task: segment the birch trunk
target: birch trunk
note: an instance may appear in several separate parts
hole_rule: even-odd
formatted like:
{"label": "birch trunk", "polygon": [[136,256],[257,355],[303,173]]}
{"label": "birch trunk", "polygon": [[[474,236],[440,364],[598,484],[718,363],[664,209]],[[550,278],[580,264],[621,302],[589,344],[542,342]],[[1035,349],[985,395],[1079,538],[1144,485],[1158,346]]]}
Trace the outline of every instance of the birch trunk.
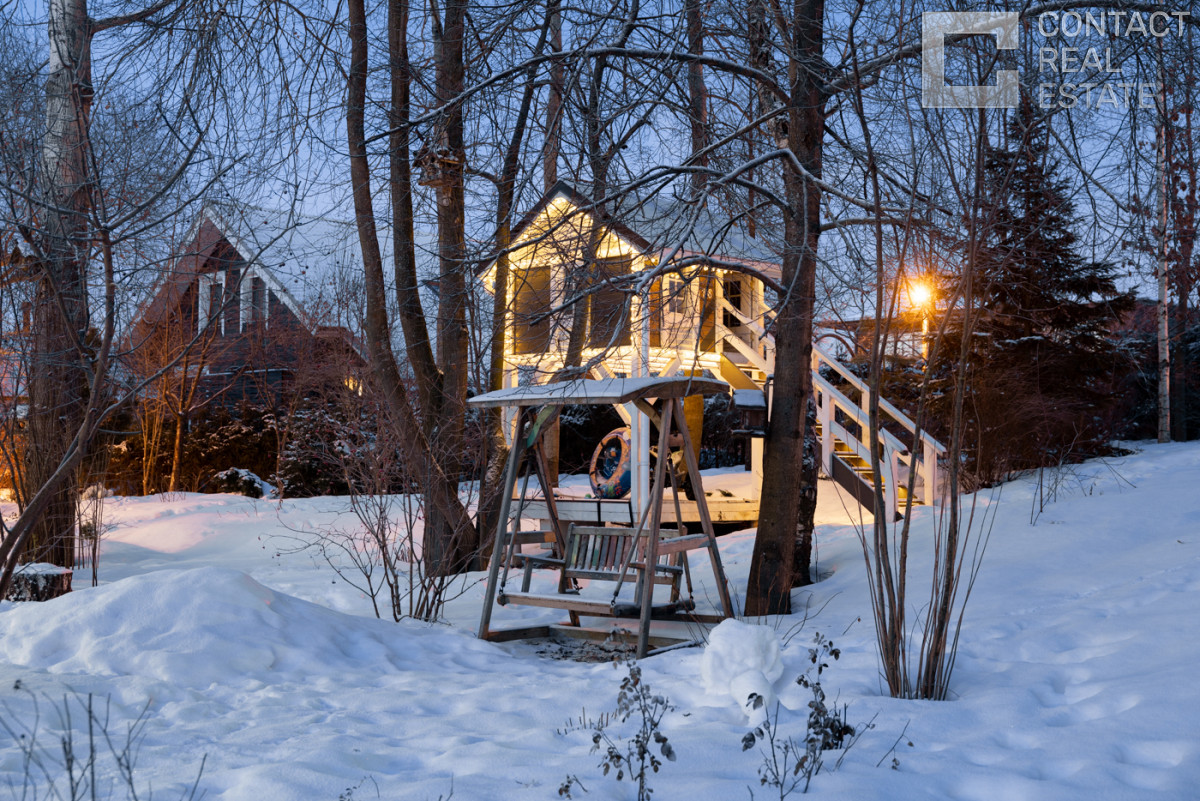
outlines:
{"label": "birch trunk", "polygon": [[1157,331],[1158,381],[1158,415],[1157,438],[1159,442],[1169,442],[1171,438],[1171,366],[1169,320],[1169,296],[1167,270],[1168,183],[1166,167],[1168,159],[1167,150],[1169,138],[1165,96],[1161,46],[1159,41],[1159,91],[1156,101],[1159,117],[1158,148],[1158,166],[1160,214],[1158,229],[1157,278],[1158,288]]}
{"label": "birch trunk", "polygon": [[44,223],[39,239],[41,255],[33,313],[33,338],[30,368],[28,434],[24,477],[27,484],[23,497],[32,498],[44,486],[50,495],[33,526],[26,552],[28,557],[73,568],[73,532],[76,515],[76,492],[69,475],[58,469],[83,418],[88,379],[85,348],[88,320],[85,278],[90,245],[88,219],[91,185],[88,167],[89,145],[89,118],[92,90],[90,83],[90,38],[86,0],[51,0],[48,10],[49,58],[46,88],[46,132],[41,155],[41,182]]}

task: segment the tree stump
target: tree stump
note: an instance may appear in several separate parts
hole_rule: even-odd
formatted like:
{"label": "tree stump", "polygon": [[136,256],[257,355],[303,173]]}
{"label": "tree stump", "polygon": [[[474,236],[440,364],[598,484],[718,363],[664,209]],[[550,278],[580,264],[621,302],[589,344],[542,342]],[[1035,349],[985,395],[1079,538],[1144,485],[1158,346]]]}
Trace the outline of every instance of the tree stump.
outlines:
{"label": "tree stump", "polygon": [[6,600],[15,601],[46,601],[71,592],[72,569],[45,563],[27,563],[19,566],[15,575]]}

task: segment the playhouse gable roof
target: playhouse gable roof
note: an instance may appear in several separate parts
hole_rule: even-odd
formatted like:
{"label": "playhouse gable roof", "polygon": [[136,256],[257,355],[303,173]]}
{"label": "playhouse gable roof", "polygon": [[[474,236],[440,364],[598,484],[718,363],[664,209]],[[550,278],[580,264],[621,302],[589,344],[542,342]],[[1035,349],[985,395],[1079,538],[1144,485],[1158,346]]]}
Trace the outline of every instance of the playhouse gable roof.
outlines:
{"label": "playhouse gable roof", "polygon": [[[746,233],[736,220],[726,217],[710,206],[699,209],[684,201],[657,195],[638,196],[630,194],[619,200],[616,211],[602,220],[605,229],[620,239],[625,247],[647,257],[703,255],[717,261],[749,266],[774,276],[778,275],[779,257],[765,242]],[[592,218],[592,201],[571,185],[560,181],[548,191],[516,225],[512,236],[519,252],[523,244],[537,241],[551,231],[568,228],[577,233],[585,229]]]}

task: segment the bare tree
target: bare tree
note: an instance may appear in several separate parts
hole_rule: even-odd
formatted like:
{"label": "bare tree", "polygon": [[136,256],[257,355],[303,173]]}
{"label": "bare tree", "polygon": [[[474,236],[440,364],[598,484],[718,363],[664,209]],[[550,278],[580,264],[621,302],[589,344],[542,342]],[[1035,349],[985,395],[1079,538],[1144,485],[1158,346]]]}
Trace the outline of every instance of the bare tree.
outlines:
{"label": "bare tree", "polygon": [[[411,195],[412,166],[408,149],[397,145],[396,136],[408,141],[409,90],[413,81],[408,56],[409,6],[400,0],[389,5],[389,54],[392,64],[392,102],[389,118],[393,140],[389,155],[391,179],[398,315],[405,335],[406,351],[417,381],[419,416],[404,388],[392,348],[386,287],[374,208],[366,129],[366,111],[370,52],[366,7],[360,0],[348,4],[350,49],[346,119],[354,209],[365,269],[366,316],[364,323],[371,367],[385,397],[410,464],[420,467],[427,494],[427,519],[433,517],[426,557],[434,572],[453,572],[473,566],[478,543],[475,527],[458,495],[457,457],[444,465],[442,448],[461,443],[466,386],[465,310],[460,306],[464,301],[462,203],[461,110],[447,109],[445,138],[433,144],[444,149],[430,152],[445,184],[440,196],[449,206],[439,219],[447,228],[439,236],[439,259],[444,280],[438,291],[445,299],[440,308],[440,354],[456,359],[452,365],[439,365],[435,359],[418,290]],[[461,85],[462,3],[452,3],[438,23],[438,38],[449,46],[440,59],[441,98],[454,97],[454,87]],[[454,420],[443,433],[436,425],[443,416]]]}
{"label": "bare tree", "polygon": [[[4,527],[0,555],[0,596],[6,591],[19,560],[45,557],[69,566],[74,532],[77,470],[104,421],[159,373],[124,387],[113,382],[110,369],[120,355],[122,315],[128,310],[128,292],[138,293],[159,275],[171,246],[172,221],[212,187],[243,174],[256,152],[268,158],[280,151],[275,120],[251,120],[245,110],[272,95],[271,81],[293,67],[282,47],[262,49],[275,25],[225,9],[218,13],[201,3],[159,2],[92,19],[86,0],[53,0],[43,21],[49,44],[49,61],[27,78],[30,86],[44,76],[43,120],[31,130],[39,152],[32,168],[5,163],[4,226],[19,232],[28,257],[28,277],[34,287],[30,313],[27,429],[38,447],[25,449],[25,483],[21,516]],[[133,108],[133,128],[122,128],[114,110]],[[1,136],[7,145],[26,133],[6,126]],[[98,69],[93,57],[94,47],[106,57]],[[138,69],[138,81],[129,81],[129,69]],[[140,53],[131,66],[127,53]],[[273,72],[255,69],[273,63]]]}

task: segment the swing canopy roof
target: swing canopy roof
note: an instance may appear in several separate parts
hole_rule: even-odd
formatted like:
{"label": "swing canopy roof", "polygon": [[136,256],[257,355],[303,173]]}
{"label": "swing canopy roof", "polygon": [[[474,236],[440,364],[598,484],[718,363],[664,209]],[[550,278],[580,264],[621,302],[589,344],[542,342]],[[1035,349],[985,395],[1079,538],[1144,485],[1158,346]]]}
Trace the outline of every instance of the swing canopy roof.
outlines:
{"label": "swing canopy roof", "polygon": [[694,395],[708,395],[728,392],[728,384],[712,379],[683,376],[679,377],[651,377],[591,379],[576,379],[568,381],[508,388],[490,392],[470,398],[467,403],[477,407],[506,407],[589,404],[599,405],[622,404],[645,398],[673,399]]}

